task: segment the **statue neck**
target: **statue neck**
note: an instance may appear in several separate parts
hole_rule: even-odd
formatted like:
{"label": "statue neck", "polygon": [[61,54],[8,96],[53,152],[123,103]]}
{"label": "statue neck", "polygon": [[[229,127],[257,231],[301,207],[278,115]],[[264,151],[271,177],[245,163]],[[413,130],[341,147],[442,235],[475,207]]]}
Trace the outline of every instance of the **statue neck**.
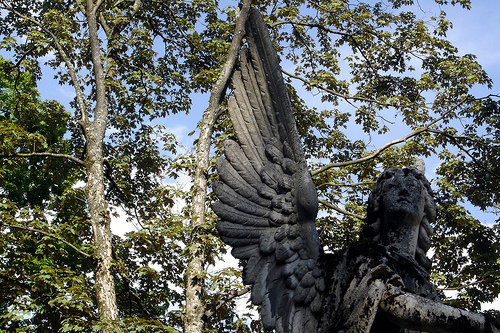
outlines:
{"label": "statue neck", "polygon": [[411,258],[415,258],[416,246],[417,248],[419,226],[405,225],[399,225],[397,226],[393,225],[385,230],[385,234],[382,240],[383,245],[394,247],[398,250],[399,253],[403,255],[407,255]]}

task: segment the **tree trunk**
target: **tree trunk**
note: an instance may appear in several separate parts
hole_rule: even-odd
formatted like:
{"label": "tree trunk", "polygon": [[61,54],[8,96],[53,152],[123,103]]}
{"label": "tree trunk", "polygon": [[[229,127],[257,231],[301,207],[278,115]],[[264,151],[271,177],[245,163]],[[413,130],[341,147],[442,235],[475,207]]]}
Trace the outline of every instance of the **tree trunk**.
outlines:
{"label": "tree trunk", "polygon": [[110,218],[107,209],[107,204],[105,200],[103,163],[102,140],[89,135],[90,139],[87,140],[87,185],[86,192],[90,216],[90,222],[93,230],[94,244],[95,246],[94,255],[96,259],[95,278],[95,289],[100,319],[104,325],[102,332],[116,332],[115,323],[119,320],[116,300],[114,279],[111,271],[112,257],[112,243],[110,225]]}
{"label": "tree trunk", "polygon": [[108,110],[104,76],[104,70],[101,56],[96,13],[100,2],[94,4],[92,0],[87,0],[86,12],[89,28],[89,35],[93,68],[95,77],[95,94],[96,98],[92,122],[86,117],[82,117],[82,125],[85,131],[87,150],[86,164],[87,170],[87,187],[86,192],[90,216],[90,222],[93,230],[94,244],[95,248],[94,253],[96,259],[95,278],[95,289],[101,325],[101,333],[121,332],[117,324],[119,317],[116,299],[114,278],[111,271],[112,259],[112,236],[110,226],[110,218],[105,197],[105,191],[103,144],[107,124]]}
{"label": "tree trunk", "polygon": [[210,151],[211,139],[221,100],[230,77],[241,45],[241,41],[245,31],[244,27],[251,1],[245,0],[242,6],[236,25],[235,32],[226,62],[220,75],[212,90],[208,107],[203,116],[197,150],[197,161],[194,180],[193,193],[193,218],[191,224],[192,230],[192,237],[189,246],[188,258],[189,262],[185,277],[185,285],[186,306],[184,320],[184,332],[195,333],[202,333],[204,324],[203,317],[205,310],[202,297],[204,285],[204,268],[205,256],[203,240],[201,235],[205,221],[208,171],[210,164]]}

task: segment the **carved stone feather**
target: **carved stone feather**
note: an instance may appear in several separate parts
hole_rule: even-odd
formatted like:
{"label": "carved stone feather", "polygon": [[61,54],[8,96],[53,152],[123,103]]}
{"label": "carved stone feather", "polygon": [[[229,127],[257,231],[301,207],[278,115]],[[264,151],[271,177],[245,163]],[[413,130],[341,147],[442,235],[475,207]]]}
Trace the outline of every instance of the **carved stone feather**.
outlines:
{"label": "carved stone feather", "polygon": [[307,168],[304,155],[294,120],[288,95],[277,57],[266,27],[259,12],[253,8],[247,21],[247,32],[248,48],[244,48],[240,54],[241,67],[233,76],[234,95],[229,98],[229,112],[239,142],[227,140],[225,144],[225,156],[216,163],[222,180],[213,187],[219,201],[212,206],[221,220],[216,224],[222,240],[233,247],[232,255],[237,258],[247,260],[243,276],[244,282],[252,285],[252,302],[261,306],[261,314],[265,328],[287,333],[314,332],[317,326],[317,315],[321,302],[321,292],[317,286],[324,286],[322,273],[317,262],[320,252],[320,244],[315,224],[318,203],[315,188]]}

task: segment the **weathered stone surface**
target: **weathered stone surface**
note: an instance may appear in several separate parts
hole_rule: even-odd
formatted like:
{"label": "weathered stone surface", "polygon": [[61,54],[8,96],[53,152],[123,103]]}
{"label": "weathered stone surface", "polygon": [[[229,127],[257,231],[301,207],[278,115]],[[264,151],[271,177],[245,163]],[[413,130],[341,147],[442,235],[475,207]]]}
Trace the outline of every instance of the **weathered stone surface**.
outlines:
{"label": "weathered stone surface", "polygon": [[226,156],[216,163],[222,180],[213,187],[219,201],[212,207],[221,219],[216,225],[223,241],[233,247],[232,255],[247,262],[243,274],[244,283],[252,285],[252,302],[261,306],[262,321],[266,329],[289,333],[333,332],[368,333],[413,332],[500,332],[499,325],[480,314],[467,312],[442,304],[429,280],[430,261],[425,254],[430,246],[429,236],[437,214],[431,188],[422,171],[416,168],[392,168],[382,173],[369,198],[366,225],[358,243],[338,253],[328,254],[323,253],[315,225],[318,203],[316,191],[307,167],[277,58],[264,23],[257,10],[251,10],[246,29],[248,46],[241,51],[241,67],[233,77],[235,93],[229,102],[229,112],[238,138],[238,142],[228,140],[225,145]]}

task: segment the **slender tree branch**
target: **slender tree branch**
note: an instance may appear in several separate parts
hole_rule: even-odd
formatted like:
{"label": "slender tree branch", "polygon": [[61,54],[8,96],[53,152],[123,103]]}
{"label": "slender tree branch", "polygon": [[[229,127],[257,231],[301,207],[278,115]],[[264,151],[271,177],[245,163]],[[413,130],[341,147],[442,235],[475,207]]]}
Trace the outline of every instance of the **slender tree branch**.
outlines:
{"label": "slender tree branch", "polygon": [[277,26],[287,24],[296,25],[314,28],[317,28],[326,32],[333,34],[335,34],[348,37],[353,37],[353,35],[349,33],[344,32],[335,30],[332,30],[324,26],[317,23],[303,22],[295,22],[291,20],[286,20],[282,21],[278,21],[271,24],[270,25],[271,29]]}
{"label": "slender tree branch", "polygon": [[373,159],[377,157],[384,151],[390,147],[395,145],[406,141],[409,139],[429,130],[429,128],[446,117],[449,114],[455,110],[466,101],[464,99],[458,103],[446,112],[425,126],[421,128],[416,130],[409,134],[399,139],[390,142],[384,145],[369,155],[358,159],[344,162],[334,163],[329,164],[319,169],[312,171],[311,174],[313,177],[330,169],[336,167],[342,167],[362,163]]}
{"label": "slender tree branch", "polygon": [[472,282],[468,284],[455,287],[439,288],[435,288],[438,290],[445,291],[449,291],[458,290],[466,288],[482,283],[487,282],[485,279],[483,279],[479,281]]}
{"label": "slender tree branch", "polygon": [[366,218],[363,216],[361,216],[347,211],[322,199],[320,199],[318,201],[325,206],[334,210],[342,214],[350,216],[356,218],[360,220],[364,220]]}
{"label": "slender tree branch", "polygon": [[342,184],[330,182],[323,183],[317,186],[317,188],[320,188],[324,186],[344,187],[351,187],[364,186],[368,186],[368,185],[372,186],[376,183],[372,181],[369,182],[358,183],[352,184]]}
{"label": "slender tree branch", "polygon": [[46,152],[41,152],[37,153],[36,152],[32,153],[18,153],[12,154],[0,155],[0,159],[7,158],[23,157],[44,156],[49,157],[64,158],[69,159],[79,164],[84,165],[85,165],[84,161],[71,155],[54,153]]}
{"label": "slender tree branch", "polygon": [[153,317],[149,311],[143,306],[141,298],[135,293],[131,287],[131,285],[129,277],[124,274],[119,270],[117,270],[118,274],[121,278],[125,287],[123,292],[127,292],[129,296],[133,296],[132,297],[139,308],[140,311],[148,316],[148,318],[152,318]]}
{"label": "slender tree branch", "polygon": [[75,2],[79,8],[82,13],[85,14],[85,6],[83,5],[83,1],[85,0],[75,0]]}
{"label": "slender tree branch", "polygon": [[103,0],[99,0],[93,5],[92,12],[93,10],[93,14],[95,14],[103,2]]}
{"label": "slender tree branch", "polygon": [[107,96],[106,91],[104,70],[101,56],[100,43],[97,28],[97,19],[94,5],[92,0],[87,0],[87,18],[89,26],[89,37],[91,53],[91,60],[93,65],[93,69],[95,77],[95,91],[96,95],[95,102],[93,128],[95,131],[96,138],[102,138],[104,135],[107,122],[108,111],[107,108]]}
{"label": "slender tree branch", "polygon": [[[143,5],[143,0],[135,0],[133,4],[129,8],[126,13],[126,19],[120,18],[117,24],[112,27],[108,25],[102,13],[98,13],[98,19],[100,24],[103,28],[107,36],[109,39],[112,35],[116,35],[122,32],[131,21],[132,19],[137,13]],[[114,4],[115,8],[120,2],[118,2]]]}
{"label": "slender tree branch", "polygon": [[[386,38],[381,37],[377,31],[370,29],[363,25],[356,22],[352,22],[359,27],[360,31],[362,31],[373,36],[382,41],[385,45],[390,47],[401,52],[405,51],[392,43],[388,42]],[[423,61],[424,57],[415,53],[419,51],[415,48],[415,51],[409,49],[407,52],[412,55],[416,58]],[[332,11],[325,7],[319,2],[314,2],[315,5],[322,8],[323,10],[332,14],[333,15],[337,15],[337,13],[333,13]],[[357,43],[354,38],[354,35],[345,33],[346,36],[351,37],[356,47],[362,53],[364,58],[368,61],[364,55],[362,50],[359,47]],[[330,33],[339,34],[338,32],[331,30],[323,26],[318,25],[317,29],[321,29]]]}
{"label": "slender tree branch", "polygon": [[42,230],[34,228],[16,225],[0,222],[0,225],[6,226],[6,227],[19,229],[34,232],[39,233],[44,235],[55,239],[65,244],[70,247],[77,252],[84,256],[88,258],[93,258],[93,256],[89,254],[82,251],[72,244],[60,237]]}
{"label": "slender tree branch", "polygon": [[106,21],[102,12],[100,12],[98,16],[99,20],[99,22],[105,33],[107,38],[109,39],[111,36],[113,31],[109,26]]}
{"label": "slender tree branch", "polygon": [[400,105],[393,104],[389,103],[383,103],[377,100],[363,97],[345,95],[337,92],[331,89],[326,88],[318,84],[314,84],[304,78],[300,77],[282,69],[282,72],[291,78],[299,80],[308,85],[322,90],[328,93],[343,99],[348,102],[353,106],[355,106],[349,101],[352,100],[373,103],[386,107],[399,107]]}
{"label": "slender tree branch", "polygon": [[11,66],[4,66],[2,69],[2,70],[7,71],[9,71],[15,68],[19,68],[22,62],[23,61],[25,60],[27,56],[37,49],[40,46],[36,45],[23,53],[19,58],[17,62]]}
{"label": "slender tree branch", "polygon": [[224,96],[226,88],[229,83],[239,52],[244,33],[245,33],[245,24],[250,5],[250,1],[243,1],[242,7],[239,14],[235,29],[235,33],[229,50],[227,59],[218,78],[213,90],[212,90],[209,102],[209,108],[215,113],[216,113]]}
{"label": "slender tree branch", "polygon": [[142,6],[143,2],[144,1],[139,0],[135,0],[133,5],[130,8],[128,15],[131,17],[135,16],[135,15]]}
{"label": "slender tree branch", "polygon": [[205,319],[209,318],[214,314],[225,304],[233,299],[237,297],[239,297],[251,291],[251,286],[248,286],[241,289],[231,291],[219,300],[218,299],[217,303],[213,304],[209,310],[206,310],[204,315]]}
{"label": "slender tree branch", "polygon": [[104,164],[106,168],[104,174],[105,177],[107,178],[111,185],[110,186],[110,191],[116,190],[117,193],[123,204],[128,208],[129,206],[133,206],[135,209],[135,206],[131,199],[127,197],[127,196],[120,188],[115,181],[112,175],[113,171],[113,169],[111,165],[108,160],[104,160]]}
{"label": "slender tree branch", "polygon": [[432,133],[439,134],[447,137],[456,144],[458,145],[458,140],[469,141],[473,142],[476,145],[489,148],[493,150],[497,153],[500,154],[500,152],[498,148],[494,146],[489,145],[482,142],[476,138],[470,137],[463,135],[461,136],[457,135],[453,135],[444,131],[435,129],[429,129],[428,131]]}
{"label": "slender tree branch", "polygon": [[360,52],[362,56],[365,60],[368,66],[372,71],[374,75],[378,77],[378,73],[375,69],[370,60],[365,54],[365,51],[361,48],[356,40],[355,35],[353,34],[342,32],[332,30],[324,26],[317,23],[298,22],[294,22],[290,20],[288,21],[283,21],[290,24],[293,26],[298,25],[299,25],[316,28],[320,30],[322,30],[328,33],[336,34],[341,35],[347,37],[349,37],[352,42],[353,43],[355,48]]}
{"label": "slender tree branch", "polygon": [[185,274],[186,288],[186,315],[184,321],[184,332],[199,332],[203,331],[204,306],[201,298],[204,280],[198,276],[205,263],[204,241],[200,236],[202,227],[205,223],[206,209],[207,186],[208,178],[207,173],[210,166],[210,152],[211,138],[217,118],[219,108],[227,87],[237,59],[245,31],[245,24],[252,0],[243,0],[241,10],[237,19],[234,34],[227,57],[218,78],[211,91],[208,106],[203,115],[200,125],[200,131],[196,155],[196,165],[193,184],[192,209],[193,218],[191,224],[193,231],[189,248],[196,249],[188,251],[188,266]]}

